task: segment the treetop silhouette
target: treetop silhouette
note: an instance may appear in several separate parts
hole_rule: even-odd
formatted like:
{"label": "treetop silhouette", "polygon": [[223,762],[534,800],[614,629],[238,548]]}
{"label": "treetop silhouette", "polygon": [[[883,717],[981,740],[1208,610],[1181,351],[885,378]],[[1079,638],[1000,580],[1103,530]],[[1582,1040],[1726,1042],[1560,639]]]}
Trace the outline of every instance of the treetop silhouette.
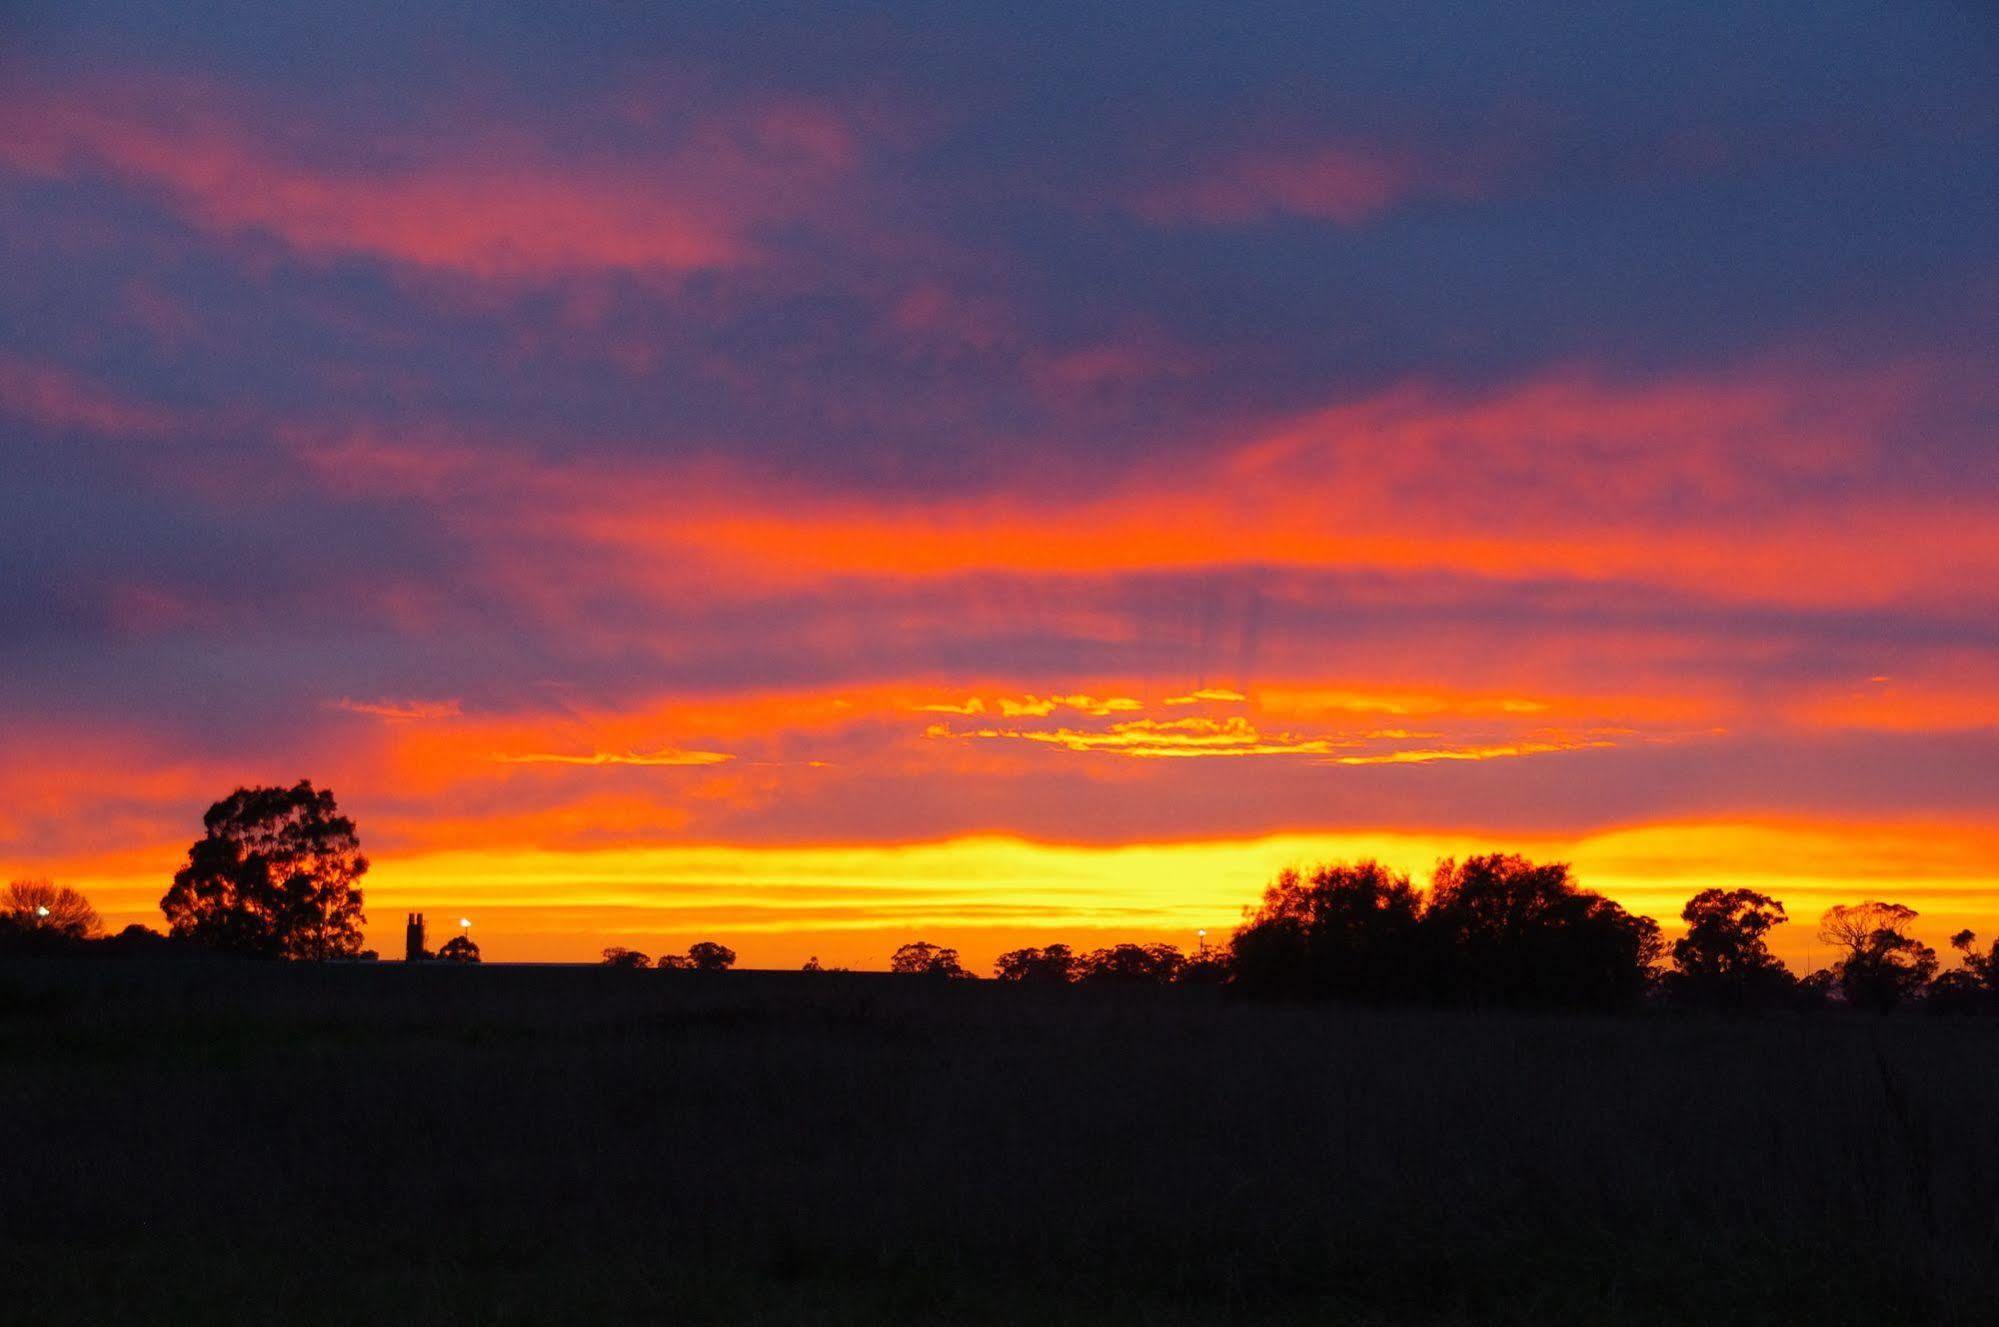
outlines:
{"label": "treetop silhouette", "polygon": [[352,821],[339,813],[332,793],[303,780],[291,787],[243,787],[210,807],[204,818],[205,835],[190,847],[187,862],[160,903],[173,936],[226,952],[279,958],[316,960],[357,955],[361,951],[362,897],[359,881],[369,868]]}
{"label": "treetop silhouette", "polygon": [[891,957],[890,969],[892,973],[943,979],[968,979],[973,975],[962,967],[957,949],[918,941],[900,946]]}
{"label": "treetop silhouette", "polygon": [[1844,955],[1831,969],[1848,1005],[1884,1013],[1922,993],[1939,967],[1936,951],[1908,934],[1908,928],[1920,914],[1905,905],[1870,901],[1855,905],[1834,906],[1823,915],[1818,935],[1821,941],[1842,948]]}
{"label": "treetop silhouette", "polygon": [[16,880],[9,883],[0,898],[0,926],[25,936],[43,936],[68,941],[80,941],[101,934],[102,924],[99,915],[83,894],[69,886],[58,886],[46,878]]}

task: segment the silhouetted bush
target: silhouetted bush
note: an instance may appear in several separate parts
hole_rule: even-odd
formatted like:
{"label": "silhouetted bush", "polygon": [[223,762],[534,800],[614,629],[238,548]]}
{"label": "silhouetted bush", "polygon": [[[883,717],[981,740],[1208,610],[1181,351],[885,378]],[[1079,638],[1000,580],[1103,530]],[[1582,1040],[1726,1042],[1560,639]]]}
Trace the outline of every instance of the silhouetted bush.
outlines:
{"label": "silhouetted bush", "polygon": [[644,969],[651,965],[651,959],[643,952],[620,946],[610,946],[602,950],[602,964],[609,967],[635,969]]}
{"label": "silhouetted bush", "polygon": [[188,947],[176,943],[168,936],[137,923],[128,925],[115,935],[96,942],[92,948],[108,957],[154,957],[182,951]]}
{"label": "silhouetted bush", "polygon": [[443,961],[475,964],[481,962],[481,953],[478,944],[465,934],[451,936],[437,951],[436,958]]}

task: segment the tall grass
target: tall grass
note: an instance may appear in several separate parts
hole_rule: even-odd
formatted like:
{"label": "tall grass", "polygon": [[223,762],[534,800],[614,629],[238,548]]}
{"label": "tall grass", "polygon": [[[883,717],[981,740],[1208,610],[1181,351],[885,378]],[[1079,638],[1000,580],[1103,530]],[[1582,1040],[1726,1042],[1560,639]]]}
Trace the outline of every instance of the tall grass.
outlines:
{"label": "tall grass", "polygon": [[1989,1322],[1999,1305],[1999,1035],[1988,1021],[1599,1019],[1245,1007],[1202,991],[995,988],[871,976],[105,964],[0,969],[0,1299],[29,1321],[348,1322],[390,1314],[442,1321],[1069,1322]]}

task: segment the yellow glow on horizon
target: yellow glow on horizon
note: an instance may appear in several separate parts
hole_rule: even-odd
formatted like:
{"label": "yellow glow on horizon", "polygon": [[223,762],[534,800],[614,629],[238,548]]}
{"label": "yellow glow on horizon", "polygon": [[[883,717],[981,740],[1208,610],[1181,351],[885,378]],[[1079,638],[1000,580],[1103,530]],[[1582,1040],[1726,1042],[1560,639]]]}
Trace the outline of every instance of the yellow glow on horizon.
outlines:
{"label": "yellow glow on horizon", "polygon": [[[1677,910],[1692,893],[1709,886],[1757,888],[1787,903],[1792,922],[1773,933],[1773,947],[1796,967],[1813,967],[1829,958],[1812,939],[1818,914],[1831,904],[1875,897],[1906,901],[1924,914],[1918,931],[1934,945],[1959,927],[1999,930],[1999,830],[1961,825],[1716,822],[1638,826],[1578,835],[1399,830],[1304,833],[1178,843],[1079,845],[987,836],[908,844],[844,845],[665,844],[570,850],[465,850],[379,855],[366,883],[373,943],[386,954],[396,951],[388,923],[410,909],[481,916],[482,946],[493,959],[588,960],[607,943],[670,950],[710,936],[732,943],[747,965],[795,966],[811,953],[825,961],[879,967],[896,944],[919,937],[958,945],[976,966],[1011,944],[1139,938],[1183,939],[1202,927],[1223,935],[1283,867],[1373,857],[1424,882],[1438,858],[1501,850],[1572,863],[1579,882],[1677,930]],[[138,875],[127,857],[116,874],[63,873],[93,897],[114,927],[136,919],[156,926],[167,873]]]}

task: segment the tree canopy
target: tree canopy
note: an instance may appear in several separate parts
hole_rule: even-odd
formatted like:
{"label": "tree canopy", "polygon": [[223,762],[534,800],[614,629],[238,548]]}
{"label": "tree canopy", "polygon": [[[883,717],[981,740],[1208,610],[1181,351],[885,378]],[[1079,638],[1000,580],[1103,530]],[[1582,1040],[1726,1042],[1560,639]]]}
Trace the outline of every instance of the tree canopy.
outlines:
{"label": "tree canopy", "polygon": [[893,973],[938,978],[963,979],[973,975],[962,967],[957,949],[920,941],[901,945],[892,955],[890,967]]}
{"label": "tree canopy", "polygon": [[102,924],[98,913],[82,893],[68,886],[58,886],[48,879],[20,879],[9,883],[0,898],[0,926],[24,936],[45,936],[66,941],[80,941],[101,934]]}
{"label": "tree canopy", "polygon": [[1508,853],[1439,862],[1426,896],[1376,862],[1322,866],[1308,875],[1282,873],[1231,940],[1237,982],[1250,992],[1283,996],[1391,1002],[1424,1001],[1461,1004],[1567,1008],[1617,1008],[1632,1005],[1644,994],[1662,949],[1657,924],[1573,883],[1566,864],[1538,864]]}
{"label": "tree canopy", "polygon": [[1911,936],[1907,930],[1920,914],[1906,905],[1869,901],[1860,904],[1835,906],[1822,915],[1818,936],[1821,941],[1841,948],[1844,956],[1831,969],[1849,1006],[1886,1013],[1923,992],[1939,967],[1935,950]]}
{"label": "tree canopy", "polygon": [[737,959],[736,952],[727,946],[713,941],[699,941],[689,946],[687,957],[694,970],[713,972],[725,971],[733,966]]}
{"label": "tree canopy", "polygon": [[1166,984],[1176,980],[1185,964],[1184,954],[1175,946],[1161,943],[1147,944],[1124,943],[1095,950],[1081,957],[1076,964],[1077,980],[1091,983]]}
{"label": "tree canopy", "polygon": [[1688,925],[1687,934],[1672,946],[1674,968],[1667,987],[1675,997],[1688,1004],[1728,1008],[1744,1008],[1774,1004],[1790,997],[1795,983],[1787,968],[1768,948],[1765,935],[1788,920],[1782,903],[1752,890],[1710,888],[1697,893],[1682,909],[1681,917]]}
{"label": "tree canopy", "polygon": [[1235,934],[1231,946],[1238,980],[1255,990],[1297,998],[1392,1001],[1412,996],[1420,981],[1420,898],[1406,875],[1394,874],[1377,862],[1323,864],[1305,875],[1292,868],[1281,872]]}
{"label": "tree canopy", "polygon": [[357,955],[362,949],[363,897],[358,883],[368,868],[352,821],[339,813],[332,793],[303,780],[292,787],[243,787],[211,806],[204,817],[205,835],[194,843],[161,904],[173,936],[225,952],[310,961]]}
{"label": "tree canopy", "polygon": [[1077,959],[1068,944],[1057,943],[1042,947],[1024,947],[1001,953],[994,963],[994,975],[997,980],[1043,984],[1064,984],[1071,980]]}
{"label": "tree canopy", "polygon": [[601,960],[603,965],[618,968],[643,969],[651,966],[651,959],[645,953],[622,946],[609,946],[602,949]]}
{"label": "tree canopy", "polygon": [[437,958],[442,961],[475,964],[481,962],[481,953],[478,944],[465,934],[459,934],[453,936],[442,944],[437,952]]}

